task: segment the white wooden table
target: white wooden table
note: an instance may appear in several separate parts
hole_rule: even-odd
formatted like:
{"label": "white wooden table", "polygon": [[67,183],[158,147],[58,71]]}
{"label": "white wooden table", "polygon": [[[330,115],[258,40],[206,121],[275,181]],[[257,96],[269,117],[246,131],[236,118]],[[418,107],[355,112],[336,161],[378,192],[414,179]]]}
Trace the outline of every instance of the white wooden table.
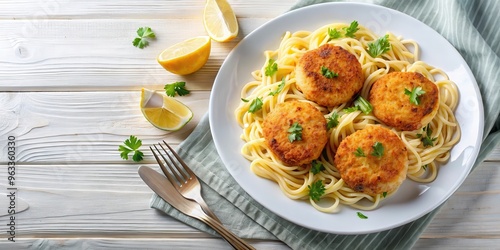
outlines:
{"label": "white wooden table", "polygon": [[[15,184],[18,210],[24,200],[29,206],[29,210],[15,214],[15,243],[8,241],[10,216],[0,217],[0,249],[34,248],[51,249],[109,248],[120,249],[156,248],[161,249],[213,249],[230,248],[224,241],[193,229],[148,207],[152,191],[142,182],[137,173],[138,164],[120,159],[117,147],[130,135],[137,135],[147,146],[161,139],[177,144],[187,137],[207,109],[212,83],[221,64],[231,49],[247,34],[267,21],[288,10],[296,1],[230,0],[238,18],[240,29],[239,37],[228,43],[213,43],[211,56],[207,64],[197,73],[184,77],[174,75],[164,70],[154,59],[162,50],[179,41],[205,34],[201,18],[204,0],[106,0],[30,0],[18,1],[0,0],[0,136],[0,160],[4,170],[0,171],[0,190],[3,202],[0,211],[7,214],[9,187],[7,168],[9,151],[15,151]],[[500,245],[500,147],[476,170],[446,204],[416,244],[415,249],[452,249],[459,248],[498,249]],[[195,118],[181,131],[169,133],[156,129],[145,120],[139,107],[140,88],[162,89],[164,84],[176,81],[186,81],[192,95],[179,98],[195,112]],[[142,51],[131,44],[137,27],[148,26],[155,31],[158,38]],[[287,248],[280,242],[251,240],[257,248],[267,249]],[[155,165],[149,152],[143,149],[146,155],[145,165]],[[8,150],[9,136],[16,144],[15,150]]]}

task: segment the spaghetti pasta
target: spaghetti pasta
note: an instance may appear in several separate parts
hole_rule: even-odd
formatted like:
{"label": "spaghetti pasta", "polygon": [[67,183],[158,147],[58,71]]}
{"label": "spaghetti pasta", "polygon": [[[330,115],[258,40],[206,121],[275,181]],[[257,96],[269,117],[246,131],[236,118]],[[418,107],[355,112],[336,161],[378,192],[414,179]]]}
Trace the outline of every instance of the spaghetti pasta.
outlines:
{"label": "spaghetti pasta", "polygon": [[[364,78],[364,83],[359,95],[368,100],[370,89],[377,79],[391,72],[418,72],[436,84],[439,90],[439,105],[438,112],[429,124],[422,129],[411,131],[401,131],[388,127],[398,135],[407,148],[409,161],[407,178],[419,182],[432,182],[437,176],[439,166],[450,158],[450,151],[460,138],[460,130],[453,113],[458,103],[458,91],[456,86],[444,72],[419,60],[419,46],[414,40],[406,40],[391,33],[387,33],[391,48],[386,53],[374,58],[367,51],[368,44],[376,41],[379,37],[371,31],[360,25],[354,36],[331,39],[328,34],[329,29],[342,30],[350,25],[342,23],[332,23],[311,31],[286,32],[282,38],[279,47],[275,50],[264,51],[265,60],[261,68],[250,73],[254,80],[245,84],[241,91],[242,102],[235,111],[235,116],[243,131],[241,137],[246,142],[241,150],[242,155],[251,162],[250,168],[256,175],[276,182],[285,195],[292,199],[307,200],[318,210],[324,212],[336,212],[341,204],[364,210],[375,209],[385,196],[381,194],[373,196],[354,191],[345,184],[333,163],[336,150],[342,140],[351,134],[371,124],[379,124],[386,126],[371,113],[367,114],[360,111],[348,112],[344,111],[353,103],[344,103],[335,107],[324,107],[306,99],[296,86],[295,66],[303,54],[324,44],[329,43],[339,46],[356,56],[361,65]],[[311,103],[327,118],[338,114],[338,125],[328,131],[328,140],[322,155],[317,159],[326,169],[314,175],[310,170],[310,165],[292,166],[283,164],[275,157],[266,143],[263,134],[262,124],[267,115],[280,103],[294,100]],[[320,179],[324,183],[325,191],[319,203],[309,197],[309,186]],[[271,75],[266,75],[266,68],[270,63],[277,63],[277,72]],[[427,135],[433,139],[433,145],[423,145],[422,137]],[[262,105],[258,111],[254,110],[256,98],[260,100]]]}

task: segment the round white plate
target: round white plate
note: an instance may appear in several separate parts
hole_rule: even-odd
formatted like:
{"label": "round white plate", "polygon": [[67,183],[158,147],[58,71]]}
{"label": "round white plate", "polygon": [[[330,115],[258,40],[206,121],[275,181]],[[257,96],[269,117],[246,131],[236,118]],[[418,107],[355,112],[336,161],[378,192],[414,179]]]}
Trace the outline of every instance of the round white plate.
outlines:
{"label": "round white plate", "polygon": [[[289,12],[274,19],[255,30],[242,40],[227,57],[216,78],[210,98],[209,117],[211,130],[216,147],[227,169],[242,188],[259,203],[283,218],[302,226],[320,231],[341,234],[358,234],[375,232],[390,229],[417,219],[439,206],[456,191],[470,171],[477,156],[483,132],[484,115],[481,97],[474,77],[465,61],[450,43],[435,31],[419,21],[405,14],[381,6],[353,3],[326,3],[306,7]],[[463,134],[459,143],[452,148],[450,161],[441,167],[437,179],[428,185],[406,180],[396,194],[384,200],[376,210],[363,212],[369,219],[360,219],[355,212],[359,211],[343,205],[339,213],[329,214],[317,211],[308,202],[292,200],[286,197],[275,183],[257,176],[250,171],[250,162],[243,158],[240,153],[243,142],[240,138],[242,130],[237,123],[233,113],[240,101],[240,93],[243,85],[252,80],[251,72],[261,67],[265,61],[264,50],[274,50],[278,48],[281,37],[286,31],[313,30],[330,23],[338,22],[349,23],[355,20],[381,36],[388,31],[404,38],[416,40],[421,49],[421,60],[444,70],[459,87],[460,99],[455,115],[461,127]]]}

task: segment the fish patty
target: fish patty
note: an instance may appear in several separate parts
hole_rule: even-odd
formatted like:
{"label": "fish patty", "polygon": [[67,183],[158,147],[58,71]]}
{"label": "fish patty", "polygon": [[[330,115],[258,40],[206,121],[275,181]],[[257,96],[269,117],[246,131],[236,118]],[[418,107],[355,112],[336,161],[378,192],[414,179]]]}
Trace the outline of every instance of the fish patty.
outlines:
{"label": "fish patty", "polygon": [[[436,85],[431,81],[419,73],[413,72],[392,72],[378,79],[373,85],[370,91],[369,100],[373,107],[373,115],[387,125],[403,131],[411,131],[419,129],[427,124],[433,119],[437,112],[439,107],[439,91]],[[404,93],[406,88],[410,92],[416,87],[420,87],[426,92],[418,97],[421,102],[417,105],[410,102],[410,96]]]}
{"label": "fish patty", "polygon": [[[299,60],[296,67],[296,83],[297,87],[304,95],[306,99],[313,101],[320,105],[330,107],[334,107],[351,100],[361,89],[364,82],[364,78],[360,64],[355,56],[341,47],[330,44],[325,44],[316,49],[306,52]],[[330,78],[326,77],[322,72],[323,67],[339,75]]]}
{"label": "fish patty", "polygon": [[[334,163],[340,173],[341,177],[348,186],[356,191],[365,193],[372,196],[385,193],[391,193],[397,190],[406,177],[408,165],[408,157],[407,149],[399,137],[392,131],[379,125],[370,125],[346,137],[340,144],[335,155]],[[377,141],[383,145],[383,153],[381,157],[371,155],[375,151],[374,146]],[[356,155],[357,152],[363,151],[364,156]]]}
{"label": "fish patty", "polygon": [[[298,166],[309,163],[320,156],[327,141],[327,125],[326,120],[321,112],[311,104],[305,102],[293,101],[289,101],[277,105],[265,118],[263,124],[263,131],[264,137],[272,152],[285,164]],[[289,129],[296,121],[302,128],[301,140],[295,140],[291,143],[288,137],[290,134]]]}

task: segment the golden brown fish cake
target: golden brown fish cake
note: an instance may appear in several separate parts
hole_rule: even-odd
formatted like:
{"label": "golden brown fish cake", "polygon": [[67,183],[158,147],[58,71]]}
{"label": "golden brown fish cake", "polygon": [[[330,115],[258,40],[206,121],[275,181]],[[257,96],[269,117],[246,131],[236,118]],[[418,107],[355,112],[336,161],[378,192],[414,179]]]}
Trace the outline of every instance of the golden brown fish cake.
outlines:
{"label": "golden brown fish cake", "polygon": [[[387,125],[403,131],[411,131],[419,129],[429,123],[437,113],[439,106],[439,91],[436,85],[420,73],[412,72],[394,72],[386,75],[377,80],[373,85],[370,91],[369,100],[373,107],[373,114],[384,123]],[[425,91],[425,94],[419,96],[420,102],[418,106],[410,102],[410,96],[405,94],[405,88],[410,91],[419,86]]]}
{"label": "golden brown fish cake", "polygon": [[[396,191],[406,177],[408,165],[407,149],[399,137],[392,131],[379,125],[371,125],[359,130],[345,138],[340,144],[337,150],[334,161],[335,165],[340,172],[342,178],[349,187],[356,191],[365,193],[371,195],[381,194],[385,192],[390,193]],[[377,142],[381,143],[383,147],[383,155],[379,157],[372,155],[374,151],[373,145]],[[358,156],[354,153],[360,148],[365,156]]]}
{"label": "golden brown fish cake", "polygon": [[[327,125],[326,120],[321,112],[311,104],[305,102],[293,101],[278,104],[265,118],[263,124],[263,131],[264,137],[272,152],[284,163],[290,165],[300,165],[307,164],[319,157],[327,141]],[[296,121],[302,126],[302,139],[291,142],[288,137],[290,133],[288,131]]]}
{"label": "golden brown fish cake", "polygon": [[[297,86],[302,92],[307,99],[313,101],[322,106],[333,107],[349,101],[359,92],[363,85],[364,81],[364,77],[362,71],[361,66],[356,57],[346,50],[341,47],[330,44],[325,44],[316,49],[306,52],[299,60],[296,67],[296,76]],[[322,73],[322,67],[326,67],[331,71],[338,73],[338,76],[330,78],[325,77]]]}

